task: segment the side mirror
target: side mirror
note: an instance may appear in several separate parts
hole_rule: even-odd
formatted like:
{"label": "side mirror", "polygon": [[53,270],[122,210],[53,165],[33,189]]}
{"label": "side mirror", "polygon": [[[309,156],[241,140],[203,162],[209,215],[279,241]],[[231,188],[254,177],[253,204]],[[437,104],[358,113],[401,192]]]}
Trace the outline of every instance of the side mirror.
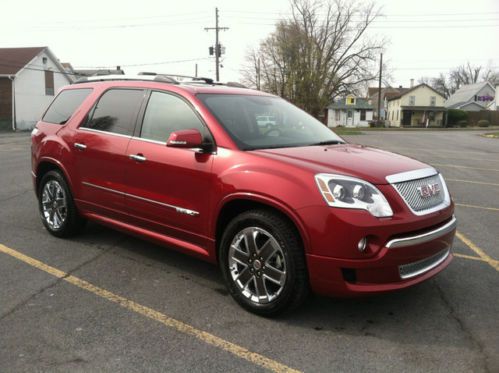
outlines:
{"label": "side mirror", "polygon": [[184,148],[203,148],[203,142],[201,133],[195,129],[188,129],[186,130],[181,130],[172,132],[169,137],[166,145],[167,147]]}

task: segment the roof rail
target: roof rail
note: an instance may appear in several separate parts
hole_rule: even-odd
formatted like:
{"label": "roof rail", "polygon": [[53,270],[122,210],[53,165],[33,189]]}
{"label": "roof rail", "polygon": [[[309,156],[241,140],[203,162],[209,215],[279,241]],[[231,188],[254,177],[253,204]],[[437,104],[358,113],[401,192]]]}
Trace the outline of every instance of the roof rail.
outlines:
{"label": "roof rail", "polygon": [[187,83],[196,84],[224,85],[229,87],[248,88],[242,84],[235,82],[222,83],[216,82],[211,78],[187,76],[188,75],[166,74],[151,72],[141,72],[136,75],[105,75],[82,77],[75,81],[73,84],[85,83],[88,82],[111,81],[153,81],[174,84],[183,84]]}
{"label": "roof rail", "polygon": [[171,78],[175,80],[179,83],[194,82],[203,82],[207,84],[215,84],[214,80],[210,78],[185,75],[177,74],[159,73],[151,72],[139,72],[138,75],[143,76],[154,76],[161,77],[159,76],[167,77]]}
{"label": "roof rail", "polygon": [[153,75],[155,76],[147,75],[98,75],[100,76],[81,77],[72,84],[84,83],[88,82],[109,81],[156,81],[169,83],[176,84],[180,83],[171,77]]}

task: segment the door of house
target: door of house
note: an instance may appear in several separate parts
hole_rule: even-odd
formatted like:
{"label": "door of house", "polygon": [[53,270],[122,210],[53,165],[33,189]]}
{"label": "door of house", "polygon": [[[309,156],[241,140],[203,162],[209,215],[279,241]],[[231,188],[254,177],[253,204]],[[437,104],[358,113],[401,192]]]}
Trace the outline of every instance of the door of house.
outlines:
{"label": "door of house", "polygon": [[347,110],[347,121],[346,126],[353,126],[353,110]]}
{"label": "door of house", "polygon": [[402,124],[404,126],[411,126],[412,112],[413,111],[403,111]]}

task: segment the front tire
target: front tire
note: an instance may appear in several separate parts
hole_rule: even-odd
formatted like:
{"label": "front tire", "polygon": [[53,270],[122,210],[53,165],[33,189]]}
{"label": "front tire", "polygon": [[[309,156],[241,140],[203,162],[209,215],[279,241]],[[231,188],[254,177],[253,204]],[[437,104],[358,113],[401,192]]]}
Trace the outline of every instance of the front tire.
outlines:
{"label": "front tire", "polygon": [[219,260],[225,282],[231,295],[241,306],[254,313],[265,316],[274,316],[297,307],[304,302],[309,293],[308,279],[303,249],[300,238],[295,228],[289,221],[273,211],[267,210],[252,210],[243,213],[232,220],[226,228],[221,241]]}
{"label": "front tire", "polygon": [[48,172],[43,176],[39,186],[38,195],[40,216],[44,225],[48,232],[57,237],[69,237],[79,232],[84,225],[85,221],[79,216],[66,180],[59,171],[54,170]]}

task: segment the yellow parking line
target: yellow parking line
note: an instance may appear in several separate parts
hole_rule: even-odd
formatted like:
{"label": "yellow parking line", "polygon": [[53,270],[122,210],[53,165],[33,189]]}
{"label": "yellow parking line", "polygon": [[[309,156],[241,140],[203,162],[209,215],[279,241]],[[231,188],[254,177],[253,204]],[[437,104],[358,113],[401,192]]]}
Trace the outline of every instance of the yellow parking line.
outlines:
{"label": "yellow parking line", "polygon": [[468,255],[457,253],[453,253],[453,256],[465,259],[473,260],[478,261],[484,262],[484,260],[482,258]]}
{"label": "yellow parking line", "polygon": [[483,170],[488,171],[499,172],[499,169],[482,168],[469,166],[465,166],[449,164],[431,163],[432,165],[437,166],[455,168],[461,168],[468,169]]}
{"label": "yellow parking line", "polygon": [[96,286],[88,282],[59,270],[24,254],[0,244],[0,251],[25,263],[33,267],[38,269],[107,300],[115,303],[124,308],[156,321],[177,331],[194,337],[203,342],[230,353],[240,358],[274,372],[300,372],[276,361],[254,352],[209,333],[198,329],[190,325],[159,312],[155,310],[132,301],[102,288]]}
{"label": "yellow parking line", "polygon": [[451,181],[468,183],[484,185],[497,186],[499,186],[499,183],[493,183],[485,182],[475,181],[460,179],[453,179],[445,177],[445,181]]}
{"label": "yellow parking line", "polygon": [[466,204],[459,203],[455,203],[456,206],[472,208],[479,209],[494,211],[499,211],[499,208],[489,207],[481,206]]}
{"label": "yellow parking line", "polygon": [[473,251],[485,262],[486,262],[497,271],[499,271],[499,261],[493,259],[488,255],[468,238],[460,232],[456,230],[456,236],[469,248]]}
{"label": "yellow parking line", "polygon": [[[455,150],[437,149],[419,148],[416,150],[421,151],[427,151],[431,153],[445,152],[450,153],[458,153],[462,154],[464,153],[471,154],[471,153],[484,155],[488,155],[490,153],[484,152],[471,151],[463,150]],[[395,149],[401,149],[410,150],[413,148],[401,147],[389,147]],[[499,154],[499,153],[495,153],[498,154]]]}

